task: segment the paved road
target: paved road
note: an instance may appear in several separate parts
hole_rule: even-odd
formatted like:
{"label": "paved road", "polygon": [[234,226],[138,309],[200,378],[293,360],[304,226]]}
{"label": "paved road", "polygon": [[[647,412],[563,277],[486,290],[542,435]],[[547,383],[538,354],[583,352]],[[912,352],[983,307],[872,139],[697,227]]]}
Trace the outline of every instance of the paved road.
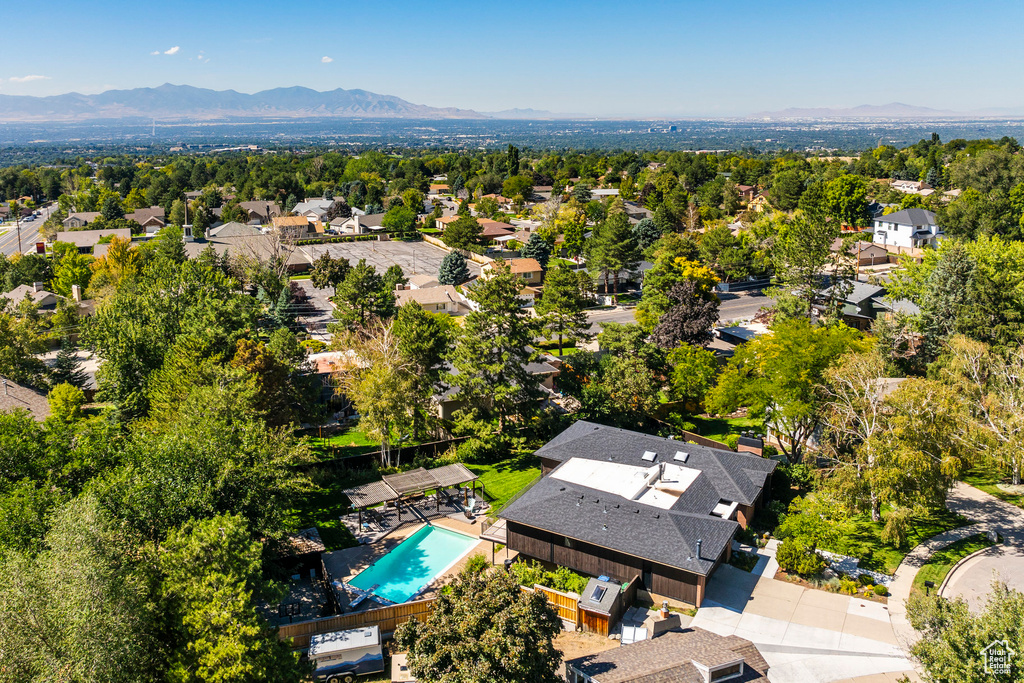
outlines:
{"label": "paved road", "polygon": [[[41,215],[30,222],[21,221],[21,246],[22,252],[34,252],[34,246],[37,241],[41,241],[39,230],[53,209],[53,205],[40,210]],[[4,234],[0,235],[0,251],[3,255],[8,256],[18,253],[18,231],[13,221],[8,221],[0,230],[7,230]]]}
{"label": "paved road", "polygon": [[994,579],[1000,580],[1010,588],[1019,591],[1024,590],[1024,549],[1005,545],[997,545],[988,548],[959,564],[952,570],[941,589],[941,595],[951,599],[962,597],[967,601],[972,611],[979,612],[983,610]]}
{"label": "paved road", "polygon": [[[724,323],[751,318],[762,307],[771,306],[774,302],[760,291],[753,291],[740,293],[720,293],[721,305],[719,310],[720,316],[720,322]],[[588,319],[592,322],[591,333],[600,333],[599,323],[605,322],[626,323],[634,322],[634,308],[619,308],[588,311]]]}

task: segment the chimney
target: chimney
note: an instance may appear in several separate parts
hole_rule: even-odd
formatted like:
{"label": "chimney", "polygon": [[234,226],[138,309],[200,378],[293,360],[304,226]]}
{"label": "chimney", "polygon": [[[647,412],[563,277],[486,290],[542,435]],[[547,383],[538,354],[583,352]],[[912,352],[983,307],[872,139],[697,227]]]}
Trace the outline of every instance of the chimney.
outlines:
{"label": "chimney", "polygon": [[696,558],[699,559],[701,558],[702,540],[698,539],[696,543]]}
{"label": "chimney", "polygon": [[666,463],[662,462],[659,464],[659,468],[658,481],[664,481],[665,471],[665,467]]}
{"label": "chimney", "polygon": [[667,600],[663,601],[660,613],[662,619],[667,619],[669,615],[669,608]]}
{"label": "chimney", "polygon": [[76,302],[81,303],[82,299],[81,286],[77,284],[73,284],[71,287],[71,293],[73,298]]}
{"label": "chimney", "polygon": [[39,292],[43,290],[44,284],[43,282],[39,282],[37,281],[38,282],[33,282],[33,291],[35,292]]}
{"label": "chimney", "polygon": [[6,395],[8,395],[8,382],[5,377],[4,379],[3,377],[2,382],[5,396]]}

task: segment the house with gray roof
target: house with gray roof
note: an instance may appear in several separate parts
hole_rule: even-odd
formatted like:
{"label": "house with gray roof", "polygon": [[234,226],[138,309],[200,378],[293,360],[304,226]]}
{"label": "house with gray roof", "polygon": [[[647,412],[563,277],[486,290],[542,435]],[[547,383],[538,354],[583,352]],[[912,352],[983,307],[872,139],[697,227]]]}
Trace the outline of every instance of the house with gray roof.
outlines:
{"label": "house with gray roof", "polygon": [[51,414],[47,396],[33,389],[16,383],[0,376],[0,412],[12,412],[16,410],[24,410],[31,414],[36,421],[43,421]]}
{"label": "house with gray roof", "polygon": [[640,576],[645,590],[656,600],[667,599],[700,606],[707,582],[718,566],[729,559],[734,533],[747,526],[766,495],[776,462],[756,456],[711,448],[579,420],[537,451],[542,467],[542,478],[499,514],[506,523],[508,548],[524,556],[562,566],[593,576],[607,576],[626,583]]}
{"label": "house with gray roof", "polygon": [[873,221],[874,239],[875,244],[888,245],[905,248],[920,248],[935,247],[944,234],[942,230],[938,225],[935,213],[928,210],[917,208],[909,208],[890,214],[877,216]]}

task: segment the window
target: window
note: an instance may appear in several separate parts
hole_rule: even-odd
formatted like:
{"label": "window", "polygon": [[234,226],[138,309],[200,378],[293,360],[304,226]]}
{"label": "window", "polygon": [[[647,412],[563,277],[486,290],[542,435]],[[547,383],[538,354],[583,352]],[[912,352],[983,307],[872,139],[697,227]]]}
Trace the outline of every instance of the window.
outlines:
{"label": "window", "polygon": [[739,662],[734,664],[722,667],[711,671],[710,681],[714,682],[726,680],[736,677],[743,673],[743,662]]}
{"label": "window", "polygon": [[563,540],[564,546],[571,549],[574,548],[574,544],[573,539],[564,536]]}

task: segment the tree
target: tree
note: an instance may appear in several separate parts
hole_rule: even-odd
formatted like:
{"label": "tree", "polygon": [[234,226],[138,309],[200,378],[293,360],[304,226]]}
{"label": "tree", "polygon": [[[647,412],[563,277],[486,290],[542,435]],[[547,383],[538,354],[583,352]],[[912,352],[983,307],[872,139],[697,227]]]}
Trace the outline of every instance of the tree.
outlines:
{"label": "tree", "polygon": [[119,197],[112,194],[107,196],[102,205],[101,214],[105,221],[109,221],[124,218],[125,213]]}
{"label": "tree", "polygon": [[177,198],[172,204],[169,216],[169,224],[181,227],[186,224],[186,207],[184,202]]}
{"label": "tree", "polygon": [[187,253],[185,249],[183,228],[173,225],[169,225],[160,230],[154,241],[155,246],[154,253],[159,257],[165,258],[177,263],[183,263],[187,258]]}
{"label": "tree", "polygon": [[749,407],[752,416],[764,418],[766,427],[779,437],[781,448],[792,463],[802,459],[806,442],[821,422],[822,408],[818,388],[828,367],[847,351],[863,351],[866,345],[859,332],[843,325],[815,326],[805,319],[795,319],[776,323],[771,334],[761,336],[739,347],[720,376],[717,386],[708,394],[708,409],[719,414],[731,413],[741,406]]}
{"label": "tree", "polygon": [[398,205],[390,208],[381,220],[381,224],[391,233],[400,238],[406,237],[414,231],[417,214],[413,209]]}
{"label": "tree", "polygon": [[366,434],[380,443],[381,465],[385,467],[399,466],[400,462],[392,458],[392,445],[410,434],[414,426],[414,409],[428,397],[416,392],[417,386],[415,368],[410,358],[402,355],[393,322],[385,323],[379,320],[360,334],[352,334],[339,342],[350,349],[357,360],[344,366],[337,374],[340,384],[339,391],[354,404],[360,415],[360,427]]}
{"label": "tree", "polygon": [[640,251],[644,252],[656,243],[664,231],[664,228],[650,218],[644,218],[634,225],[631,230],[633,240]]}
{"label": "tree", "polygon": [[[819,221],[798,216],[790,220],[783,220],[779,223],[773,251],[773,258],[775,273],[773,280],[775,286],[765,292],[776,299],[776,310],[785,317],[811,317],[815,304],[825,299],[826,317],[838,317],[838,309],[851,286],[852,268],[841,251],[831,252],[831,246],[840,233],[839,221]],[[833,285],[827,294],[822,292],[822,276],[831,275]]]}
{"label": "tree", "polygon": [[[1022,680],[1024,670],[1019,653],[1024,652],[1024,594],[1007,588],[1005,584],[995,581],[981,611],[972,611],[963,597],[952,601],[938,595],[937,591],[930,596],[913,593],[907,603],[907,617],[910,623],[920,634],[920,639],[911,646],[911,653],[924,669],[926,680],[953,683],[973,683],[977,681],[990,681],[994,683],[1009,683]],[[986,652],[994,643],[998,648],[1000,641],[1006,641],[1003,647],[1017,654],[1009,656],[1006,671],[997,671],[987,665]]]}
{"label": "tree", "polygon": [[94,497],[79,496],[60,508],[55,514],[52,527],[45,537],[44,550],[35,556],[12,552],[0,562],[0,682],[105,681],[112,683],[161,680],[161,642],[156,636],[156,619],[144,576],[133,566],[136,542],[104,509]]}
{"label": "tree", "polygon": [[492,275],[467,294],[479,307],[464,318],[464,324],[449,359],[455,371],[444,381],[458,388],[454,399],[465,401],[484,414],[492,414],[497,418],[499,430],[503,430],[509,420],[531,412],[539,395],[539,380],[529,372],[527,365],[538,358],[539,354],[530,347],[537,332],[538,323],[522,305],[519,296],[522,286],[521,279],[510,271],[506,263],[498,260]]}
{"label": "tree", "polygon": [[712,329],[718,320],[719,298],[691,279],[676,284],[668,291],[668,298],[672,304],[652,331],[652,340],[662,348],[668,350],[676,347],[682,343],[704,347],[713,339]]}
{"label": "tree", "polygon": [[533,258],[539,263],[542,269],[546,269],[549,260],[551,255],[551,247],[538,233],[533,232],[521,251],[521,258]]}
{"label": "tree", "polygon": [[440,264],[438,276],[438,282],[442,285],[458,285],[468,280],[471,276],[465,257],[461,252],[454,250],[445,255]]}
{"label": "tree", "polygon": [[453,249],[459,249],[468,250],[471,246],[479,245],[482,228],[475,219],[468,215],[463,215],[447,226],[442,234],[442,239],[446,245]]}
{"label": "tree", "polygon": [[83,293],[87,289],[92,273],[89,265],[92,259],[88,256],[79,253],[76,246],[58,242],[53,245],[53,278],[51,282],[51,290],[65,297],[71,297],[73,286],[78,285]]}
{"label": "tree", "polygon": [[676,285],[691,281],[699,293],[709,301],[715,298],[714,289],[719,280],[710,269],[680,254],[690,253],[685,238],[671,233],[662,238],[662,246],[655,251],[655,266],[645,274],[643,294],[634,314],[637,321],[646,331],[651,332],[675,303],[668,295]]}
{"label": "tree", "polygon": [[713,384],[719,368],[714,352],[694,345],[683,343],[668,352],[667,359],[672,368],[670,381],[673,398],[679,401],[701,403]]}
{"label": "tree", "polygon": [[776,208],[783,211],[791,211],[796,209],[804,190],[804,183],[799,171],[792,169],[777,173],[773,176],[768,194],[772,204]]}
{"label": "tree", "polygon": [[825,212],[842,225],[859,226],[866,224],[868,219],[867,204],[867,185],[862,177],[854,175],[842,175],[829,182],[825,190]]}
{"label": "tree", "polygon": [[395,635],[398,646],[409,653],[409,667],[416,679],[425,683],[519,683],[523,681],[538,683],[556,683],[561,680],[558,670],[561,654],[553,647],[553,640],[562,628],[557,614],[540,592],[524,592],[510,572],[464,572],[455,578],[439,596],[428,619],[424,623],[414,619],[400,626]]}
{"label": "tree", "polygon": [[543,297],[535,304],[535,309],[542,319],[544,328],[548,333],[557,337],[559,354],[562,355],[563,343],[566,339],[575,345],[590,338],[589,330],[590,324],[584,310],[589,303],[589,299],[585,293],[582,275],[563,264],[559,264],[547,272]]}
{"label": "tree", "polygon": [[51,382],[55,385],[67,383],[80,389],[84,389],[89,380],[87,373],[81,369],[81,361],[77,356],[68,336],[62,338],[61,348],[56,357],[51,373]]}
{"label": "tree", "polygon": [[317,289],[326,289],[330,288],[336,290],[339,284],[344,281],[351,267],[348,260],[343,257],[334,260],[326,250],[313,264],[310,273],[311,282]]}
{"label": "tree", "polygon": [[454,334],[453,323],[447,314],[424,311],[417,302],[410,302],[399,308],[394,324],[394,333],[397,338],[399,353],[413,368],[413,380],[420,400],[414,402],[416,409],[414,431],[417,435],[422,435],[428,412],[424,409],[429,398],[439,385],[444,371],[444,360]]}
{"label": "tree", "polygon": [[161,547],[159,566],[162,576],[160,594],[172,616],[174,639],[168,676],[171,681],[222,683],[229,681],[300,681],[301,670],[287,643],[280,642],[256,609],[258,599],[275,596],[276,590],[262,578],[262,544],[251,536],[244,519],[238,516],[221,515],[200,521],[188,521],[179,529],[173,530]]}
{"label": "tree", "polygon": [[593,273],[601,275],[607,293],[609,275],[612,279],[612,294],[614,300],[617,296],[619,282],[622,271],[632,271],[640,261],[636,245],[633,241],[629,221],[624,213],[615,213],[595,228],[588,244],[588,267]]}
{"label": "tree", "polygon": [[51,418],[62,422],[73,422],[81,419],[82,415],[81,409],[85,402],[85,394],[77,387],[68,383],[62,383],[57,385],[49,392],[48,399]]}
{"label": "tree", "polygon": [[333,314],[350,325],[366,326],[370,316],[378,316],[387,310],[387,300],[389,296],[394,300],[394,292],[384,291],[385,281],[377,272],[374,266],[367,264],[365,259],[360,259],[359,263],[349,270],[343,282],[337,287],[335,300],[340,306]]}
{"label": "tree", "polygon": [[502,192],[503,196],[512,199],[519,197],[526,201],[530,200],[533,195],[533,181],[532,177],[523,175],[513,175],[504,181],[502,188]]}

